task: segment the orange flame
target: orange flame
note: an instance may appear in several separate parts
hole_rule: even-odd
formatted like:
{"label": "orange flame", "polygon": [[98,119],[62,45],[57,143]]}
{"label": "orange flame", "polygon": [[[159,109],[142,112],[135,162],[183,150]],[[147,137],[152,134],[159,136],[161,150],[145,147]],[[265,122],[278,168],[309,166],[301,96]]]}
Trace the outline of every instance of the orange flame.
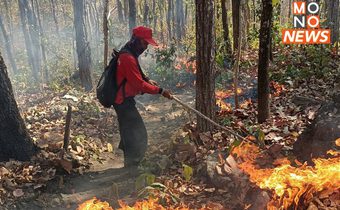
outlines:
{"label": "orange flame", "polygon": [[94,198],[86,201],[78,206],[77,210],[113,210],[112,206],[111,208],[108,202],[102,202],[95,197]]}
{"label": "orange flame", "polygon": [[148,200],[139,201],[135,203],[133,207],[131,207],[126,204],[122,201],[120,200],[118,201],[120,206],[122,207],[117,210],[144,210],[148,209],[153,210],[167,210],[165,209],[172,210],[189,210],[189,208],[185,207],[175,207],[177,208],[170,207],[166,208],[159,204],[158,203],[158,199],[149,198]]}
{"label": "orange flame", "polygon": [[297,208],[301,203],[306,204],[311,201],[316,192],[328,193],[327,195],[337,190],[340,185],[340,156],[328,159],[317,158],[319,159],[312,159],[315,164],[314,167],[304,164],[297,167],[292,167],[287,159],[280,159],[275,162],[280,165],[275,168],[259,169],[254,161],[261,155],[259,149],[255,146],[248,143],[245,143],[233,150],[233,154],[236,154],[243,162],[238,166],[250,176],[250,181],[256,184],[262,189],[269,189],[275,192],[272,200],[267,204],[267,210],[276,209],[279,207],[287,209],[293,205]]}

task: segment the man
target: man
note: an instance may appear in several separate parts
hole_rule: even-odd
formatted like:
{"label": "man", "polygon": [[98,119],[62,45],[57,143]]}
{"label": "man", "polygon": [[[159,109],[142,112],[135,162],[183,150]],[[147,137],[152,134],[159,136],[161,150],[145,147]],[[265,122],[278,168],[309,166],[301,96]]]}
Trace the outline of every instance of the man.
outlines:
{"label": "man", "polygon": [[149,44],[157,47],[157,43],[152,39],[152,30],[149,28],[140,26],[133,29],[132,37],[120,51],[119,56],[117,70],[117,83],[120,87],[118,90],[114,106],[116,112],[118,117],[119,126],[121,141],[120,139],[119,149],[122,149],[124,153],[124,167],[138,166],[138,165],[143,158],[147,148],[147,132],[143,121],[135,105],[134,96],[145,93],[154,94],[160,94],[168,99],[172,99],[170,92],[159,87],[156,82],[151,80],[144,75],[138,61],[138,57],[146,50]]}

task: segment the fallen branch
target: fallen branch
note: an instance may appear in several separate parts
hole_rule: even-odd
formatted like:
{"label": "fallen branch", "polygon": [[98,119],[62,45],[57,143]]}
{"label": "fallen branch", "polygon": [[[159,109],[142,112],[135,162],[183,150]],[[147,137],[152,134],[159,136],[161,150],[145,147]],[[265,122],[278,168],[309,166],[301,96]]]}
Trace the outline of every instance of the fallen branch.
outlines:
{"label": "fallen branch", "polygon": [[72,107],[69,103],[68,105],[68,109],[66,117],[65,131],[64,136],[64,144],[63,146],[64,150],[67,150],[68,144],[69,146],[70,130],[70,125],[71,119]]}

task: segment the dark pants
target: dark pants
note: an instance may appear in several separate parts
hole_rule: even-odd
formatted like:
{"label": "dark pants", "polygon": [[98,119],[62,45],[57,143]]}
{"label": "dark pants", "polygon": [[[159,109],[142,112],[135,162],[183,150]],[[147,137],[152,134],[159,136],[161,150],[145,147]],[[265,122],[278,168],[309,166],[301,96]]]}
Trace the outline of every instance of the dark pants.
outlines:
{"label": "dark pants", "polygon": [[118,118],[120,134],[121,140],[120,139],[119,149],[122,149],[124,153],[124,165],[125,167],[129,166],[138,165],[143,158],[147,148],[147,132],[143,120],[138,111],[135,105],[136,103],[134,98],[130,97],[125,99],[123,103],[118,105],[114,105],[114,108],[117,114]]}

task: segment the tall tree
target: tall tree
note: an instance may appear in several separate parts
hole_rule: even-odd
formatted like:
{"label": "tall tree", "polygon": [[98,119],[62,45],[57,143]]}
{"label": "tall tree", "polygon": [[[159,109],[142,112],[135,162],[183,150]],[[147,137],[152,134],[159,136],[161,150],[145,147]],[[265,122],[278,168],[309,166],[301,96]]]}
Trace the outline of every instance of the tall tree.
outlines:
{"label": "tall tree", "polygon": [[339,41],[339,0],[328,0],[326,1],[327,7],[327,24],[331,31],[331,43],[334,44]]}
{"label": "tall tree", "polygon": [[27,131],[23,120],[20,115],[13,93],[12,85],[9,79],[6,66],[0,52],[0,161],[5,161],[11,158],[19,160],[29,160],[31,156],[37,152],[37,147],[33,143]]}
{"label": "tall tree", "polygon": [[56,12],[56,4],[55,0],[50,0],[50,7],[53,17],[55,24],[56,30],[56,32],[59,36],[59,25]]}
{"label": "tall tree", "polygon": [[39,73],[39,68],[36,62],[34,54],[33,46],[31,38],[31,34],[29,33],[27,15],[28,1],[24,0],[18,0],[20,16],[21,20],[21,24],[24,35],[25,42],[27,55],[28,59],[30,65],[32,70],[32,74],[35,81],[38,82],[39,80],[38,71]]}
{"label": "tall tree", "polygon": [[104,0],[104,4],[103,21],[103,26],[104,42],[104,66],[107,66],[108,47],[108,22],[107,18],[108,14],[109,0]]}
{"label": "tall tree", "polygon": [[[120,0],[117,0],[118,17],[119,22],[122,23],[124,22],[123,7],[123,6]],[[106,0],[104,0],[104,11],[105,9]]]}
{"label": "tall tree", "polygon": [[239,34],[240,28],[240,10],[241,0],[232,0],[232,13],[233,31],[233,49],[235,50],[237,49],[239,44],[238,41]]}
{"label": "tall tree", "polygon": [[129,0],[123,0],[123,4],[124,14],[124,18],[126,22],[128,22],[129,12]]}
{"label": "tall tree", "polygon": [[171,24],[172,18],[172,1],[174,0],[168,0],[168,5],[167,16],[167,20],[168,34],[169,42],[172,38],[172,28]]}
{"label": "tall tree", "polygon": [[[214,13],[214,0],[196,0],[196,55],[197,59],[196,90],[196,106],[197,110],[204,114],[211,119],[215,119],[215,77],[214,60],[215,54]],[[210,131],[213,129],[213,125],[202,119],[203,118],[197,117],[197,128],[199,132]]]}
{"label": "tall tree", "polygon": [[[49,75],[47,61],[46,51],[45,42],[45,33],[42,24],[40,14],[40,9],[39,2],[38,0],[34,0],[36,7],[35,5],[36,10],[36,14],[39,26],[39,30],[41,50],[43,60],[44,66],[43,64],[44,74],[43,72],[45,81],[47,84],[49,81]],[[33,5],[33,0],[32,3]]]}
{"label": "tall tree", "polygon": [[132,29],[136,26],[136,1],[134,0],[129,0],[129,25],[130,33],[132,33]]}
{"label": "tall tree", "polygon": [[184,15],[183,4],[183,0],[176,0],[176,31],[177,39],[180,40],[182,39],[182,36],[184,32],[183,27],[184,29]]}
{"label": "tall tree", "polygon": [[76,47],[78,58],[78,64],[81,82],[86,91],[90,91],[92,89],[93,85],[92,79],[91,64],[91,52],[85,31],[85,22],[84,24],[85,8],[84,1],[82,0],[73,0],[74,22],[75,29],[76,35]]}
{"label": "tall tree", "polygon": [[269,117],[269,78],[268,71],[271,42],[271,37],[272,15],[273,9],[272,4],[272,0],[262,0],[262,6],[261,23],[259,39],[260,40],[259,53],[258,76],[258,122],[261,123],[265,122]]}
{"label": "tall tree", "polygon": [[149,24],[149,6],[146,0],[144,2],[144,9],[143,20],[144,26],[148,26]]}
{"label": "tall tree", "polygon": [[0,28],[2,32],[4,39],[4,43],[7,54],[7,56],[10,62],[12,69],[13,73],[16,74],[18,73],[17,66],[13,55],[13,51],[11,43],[11,38],[8,33],[4,25],[3,20],[1,14],[0,17]]}
{"label": "tall tree", "polygon": [[226,5],[226,0],[221,0],[222,13],[222,17],[223,33],[224,40],[226,52],[229,57],[231,57],[232,53],[232,50],[230,40],[229,34],[228,17],[228,11]]}

